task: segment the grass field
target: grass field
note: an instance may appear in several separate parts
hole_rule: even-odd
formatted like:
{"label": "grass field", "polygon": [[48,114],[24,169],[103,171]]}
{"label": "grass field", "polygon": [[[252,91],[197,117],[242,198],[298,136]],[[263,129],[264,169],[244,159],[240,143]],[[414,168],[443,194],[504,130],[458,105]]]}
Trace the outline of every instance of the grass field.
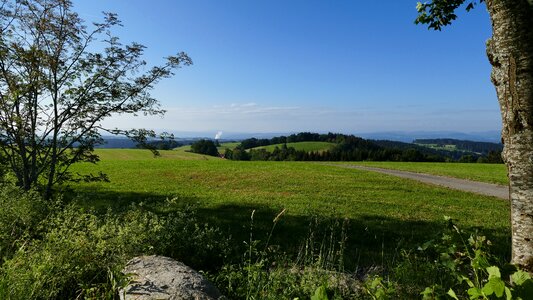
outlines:
{"label": "grass field", "polygon": [[104,162],[115,161],[142,161],[155,159],[160,160],[216,160],[220,158],[204,155],[200,155],[185,151],[190,150],[190,146],[185,146],[172,150],[159,150],[160,157],[155,158],[153,153],[147,150],[129,149],[98,149],[94,152],[99,155],[100,159]]}
{"label": "grass field", "polygon": [[[376,264],[382,258],[380,253],[395,255],[399,246],[413,247],[431,238],[442,229],[443,216],[447,215],[457,220],[462,228],[478,228],[491,237],[498,239],[501,249],[507,249],[509,245],[509,206],[507,202],[492,198],[427,185],[407,180],[359,170],[346,169],[303,162],[251,162],[229,161],[215,158],[207,160],[204,156],[178,151],[162,151],[162,157],[154,158],[149,152],[141,150],[97,150],[103,160],[96,165],[77,165],[75,171],[84,172],[103,171],[109,175],[111,183],[80,183],[73,188],[86,197],[85,205],[104,210],[109,208],[118,209],[134,202],[141,202],[155,210],[161,202],[174,197],[178,207],[192,205],[198,212],[201,219],[217,225],[237,240],[247,240],[249,233],[250,214],[255,210],[255,224],[258,237],[265,236],[271,227],[274,216],[283,209],[287,210],[276,230],[274,242],[296,250],[306,235],[308,226],[313,216],[323,221],[346,218],[350,221],[349,258],[353,263]],[[499,255],[508,256],[506,250],[500,250]]]}
{"label": "grass field", "polygon": [[376,167],[391,169],[408,171],[452,177],[496,184],[507,185],[508,181],[506,167],[504,164],[491,164],[469,163],[434,163],[424,162],[420,163],[412,162],[352,162],[348,164],[351,164]]}
{"label": "grass field", "polygon": [[224,153],[225,149],[233,149],[239,145],[240,145],[240,142],[229,142],[225,143],[221,143],[219,147],[217,147],[217,148],[220,153]]}
{"label": "grass field", "polygon": [[[294,150],[300,150],[309,152],[316,151],[323,151],[327,150],[331,148],[335,145],[334,143],[324,142],[297,142],[295,143],[286,143],[287,147],[292,147],[296,149]],[[273,145],[265,146],[253,148],[254,149],[266,149],[267,151],[272,152],[275,148],[276,147],[281,148],[283,144],[277,144]]]}

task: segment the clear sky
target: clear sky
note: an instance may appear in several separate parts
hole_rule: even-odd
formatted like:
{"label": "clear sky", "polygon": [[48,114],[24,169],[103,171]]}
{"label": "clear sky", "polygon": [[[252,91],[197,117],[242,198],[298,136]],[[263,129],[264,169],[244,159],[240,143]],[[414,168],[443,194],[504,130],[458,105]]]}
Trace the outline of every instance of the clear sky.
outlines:
{"label": "clear sky", "polygon": [[74,0],[74,7],[83,19],[92,21],[99,20],[103,10],[117,13],[125,26],[116,32],[124,42],[136,41],[147,46],[146,59],[149,63],[160,64],[165,56],[184,50],[192,59],[195,65],[178,70],[175,76],[160,83],[152,93],[168,112],[164,118],[112,118],[107,124],[125,127],[140,127],[181,131],[280,132],[309,131],[351,133],[389,131],[452,131],[469,132],[499,130],[501,124],[496,96],[490,81],[490,67],[485,54],[485,42],[490,36],[490,22],[484,4],[469,13],[461,13],[457,21],[441,32],[428,31],[426,27],[414,24],[416,0],[353,1],[349,0],[150,0]]}

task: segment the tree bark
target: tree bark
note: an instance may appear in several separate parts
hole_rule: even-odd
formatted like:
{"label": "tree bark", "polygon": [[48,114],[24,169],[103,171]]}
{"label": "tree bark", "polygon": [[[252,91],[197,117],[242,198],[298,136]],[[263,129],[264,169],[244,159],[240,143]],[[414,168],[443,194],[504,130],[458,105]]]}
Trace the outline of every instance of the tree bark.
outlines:
{"label": "tree bark", "polygon": [[512,245],[512,262],[533,273],[533,6],[529,0],[487,0],[486,4],[490,14],[493,32],[493,36],[487,43],[487,54],[492,66],[491,79],[496,89],[502,117],[502,141],[504,145],[503,158],[508,168],[510,198],[511,203]]}

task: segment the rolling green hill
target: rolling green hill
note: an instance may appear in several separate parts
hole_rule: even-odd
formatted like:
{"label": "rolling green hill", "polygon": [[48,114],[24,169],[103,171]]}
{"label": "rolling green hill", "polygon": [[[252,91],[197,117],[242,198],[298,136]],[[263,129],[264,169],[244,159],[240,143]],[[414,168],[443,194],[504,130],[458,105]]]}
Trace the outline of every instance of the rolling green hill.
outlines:
{"label": "rolling green hill", "polygon": [[239,142],[228,142],[226,143],[221,143],[217,148],[219,152],[220,153],[224,153],[225,149],[233,149],[239,145],[241,143]]}
{"label": "rolling green hill", "polygon": [[[296,142],[294,143],[286,143],[287,147],[291,147],[295,148],[295,150],[311,152],[314,151],[325,151],[330,149],[336,145],[334,143],[324,142]],[[255,150],[260,149],[265,149],[270,152],[272,152],[275,148],[276,147],[281,148],[283,144],[274,144],[276,145],[271,145],[251,148]]]}

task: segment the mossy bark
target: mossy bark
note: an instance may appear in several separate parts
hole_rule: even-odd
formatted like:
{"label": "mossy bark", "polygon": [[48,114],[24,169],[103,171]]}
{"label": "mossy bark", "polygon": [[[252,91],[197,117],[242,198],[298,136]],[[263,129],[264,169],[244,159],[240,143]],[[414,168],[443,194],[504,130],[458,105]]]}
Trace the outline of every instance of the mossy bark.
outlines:
{"label": "mossy bark", "polygon": [[487,0],[486,3],[491,17],[493,36],[487,43],[487,52],[492,68],[491,78],[496,90],[501,111],[502,123],[502,140],[504,144],[503,159],[507,163],[510,188],[512,235],[512,262],[532,272],[533,268],[533,6],[529,0]]}

